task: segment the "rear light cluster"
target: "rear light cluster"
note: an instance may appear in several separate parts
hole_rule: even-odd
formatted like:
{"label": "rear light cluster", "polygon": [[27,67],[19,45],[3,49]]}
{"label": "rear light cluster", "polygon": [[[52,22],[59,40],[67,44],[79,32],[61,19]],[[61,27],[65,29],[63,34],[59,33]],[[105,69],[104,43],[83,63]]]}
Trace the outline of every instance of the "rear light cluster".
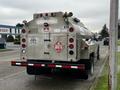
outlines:
{"label": "rear light cluster", "polygon": [[75,54],[74,53],[73,48],[74,50],[74,38],[69,38],[69,46],[68,46],[70,50],[69,53],[71,55]]}
{"label": "rear light cluster", "polygon": [[49,30],[49,25],[46,21],[43,25],[44,25],[44,32],[48,32]]}
{"label": "rear light cluster", "polygon": [[70,27],[69,30],[69,32],[74,32],[74,28],[72,27]]}
{"label": "rear light cluster", "polygon": [[55,17],[56,15],[56,13],[42,13],[38,14],[34,14],[36,15],[33,17],[37,18],[40,18],[45,16],[48,17],[48,16]]}
{"label": "rear light cluster", "polygon": [[26,50],[26,45],[27,47],[26,42],[26,36],[27,32],[26,29],[22,29],[21,32],[22,36],[21,34],[22,38],[21,36],[21,56],[22,54],[21,59],[24,60],[26,59],[26,54],[25,56]]}
{"label": "rear light cluster", "polygon": [[[72,37],[70,37],[68,40],[68,45],[69,51],[68,51],[70,55],[73,55],[74,54],[75,42],[74,38]],[[69,30],[69,34],[74,34],[73,32],[75,31],[74,27],[70,27]],[[73,35],[69,35],[71,36]]]}

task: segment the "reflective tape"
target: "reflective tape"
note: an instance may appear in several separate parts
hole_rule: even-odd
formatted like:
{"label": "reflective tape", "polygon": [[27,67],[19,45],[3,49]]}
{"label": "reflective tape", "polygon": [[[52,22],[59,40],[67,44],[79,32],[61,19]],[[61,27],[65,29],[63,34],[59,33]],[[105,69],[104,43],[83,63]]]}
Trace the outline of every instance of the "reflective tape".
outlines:
{"label": "reflective tape", "polygon": [[21,65],[21,63],[16,63],[16,65]]}
{"label": "reflective tape", "polygon": [[76,69],[78,69],[78,66],[71,66],[71,68]]}
{"label": "reflective tape", "polygon": [[29,63],[28,66],[34,66],[34,64]]}
{"label": "reflective tape", "polygon": [[61,68],[63,66],[61,65],[57,65],[55,66]]}
{"label": "reflective tape", "polygon": [[46,64],[41,64],[42,67],[46,66],[44,65]]}

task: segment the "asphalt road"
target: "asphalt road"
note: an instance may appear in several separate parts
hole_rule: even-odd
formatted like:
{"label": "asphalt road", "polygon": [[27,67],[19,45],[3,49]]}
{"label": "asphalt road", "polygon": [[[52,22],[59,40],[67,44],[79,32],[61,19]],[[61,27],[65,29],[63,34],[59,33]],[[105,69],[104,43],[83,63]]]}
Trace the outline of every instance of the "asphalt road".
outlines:
{"label": "asphalt road", "polygon": [[16,67],[10,66],[10,60],[13,60],[19,58],[19,51],[15,50],[17,51],[1,52],[0,53],[0,90],[88,90],[94,81],[95,80],[95,76],[99,71],[104,61],[104,59],[108,52],[106,51],[109,50],[105,47],[102,47],[101,52],[101,61],[100,59],[97,63],[96,61],[95,68],[95,72],[94,76],[91,77],[87,80],[74,79],[66,78],[68,79],[64,78],[57,78],[47,77],[41,76],[35,80],[34,76],[27,75],[25,69],[25,67]]}

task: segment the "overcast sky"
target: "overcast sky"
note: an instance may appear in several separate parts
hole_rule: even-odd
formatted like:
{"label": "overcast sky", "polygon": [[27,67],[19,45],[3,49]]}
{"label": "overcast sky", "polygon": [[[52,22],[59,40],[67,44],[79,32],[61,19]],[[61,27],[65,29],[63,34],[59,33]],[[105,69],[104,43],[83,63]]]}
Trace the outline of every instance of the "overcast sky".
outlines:
{"label": "overcast sky", "polygon": [[108,24],[106,25],[109,26],[109,6],[110,0],[0,0],[0,24],[14,25],[18,23],[21,23],[24,19],[28,20],[28,21],[32,19],[33,12],[34,13],[42,12],[55,11],[72,11],[74,15],[75,16],[79,18],[86,26],[89,29],[93,31],[97,31],[101,30],[101,29],[104,24]]}

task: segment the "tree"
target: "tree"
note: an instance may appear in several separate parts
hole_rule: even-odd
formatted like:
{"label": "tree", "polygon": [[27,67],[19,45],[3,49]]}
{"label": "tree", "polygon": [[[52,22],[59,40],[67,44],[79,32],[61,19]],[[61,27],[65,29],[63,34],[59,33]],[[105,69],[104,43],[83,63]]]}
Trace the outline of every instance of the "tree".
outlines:
{"label": "tree", "polygon": [[100,35],[103,37],[101,38],[109,37],[108,29],[106,25],[107,24],[105,24],[102,29],[100,33]]}
{"label": "tree", "polygon": [[17,26],[15,27],[19,28],[21,28],[25,25],[19,23],[15,25]]}

